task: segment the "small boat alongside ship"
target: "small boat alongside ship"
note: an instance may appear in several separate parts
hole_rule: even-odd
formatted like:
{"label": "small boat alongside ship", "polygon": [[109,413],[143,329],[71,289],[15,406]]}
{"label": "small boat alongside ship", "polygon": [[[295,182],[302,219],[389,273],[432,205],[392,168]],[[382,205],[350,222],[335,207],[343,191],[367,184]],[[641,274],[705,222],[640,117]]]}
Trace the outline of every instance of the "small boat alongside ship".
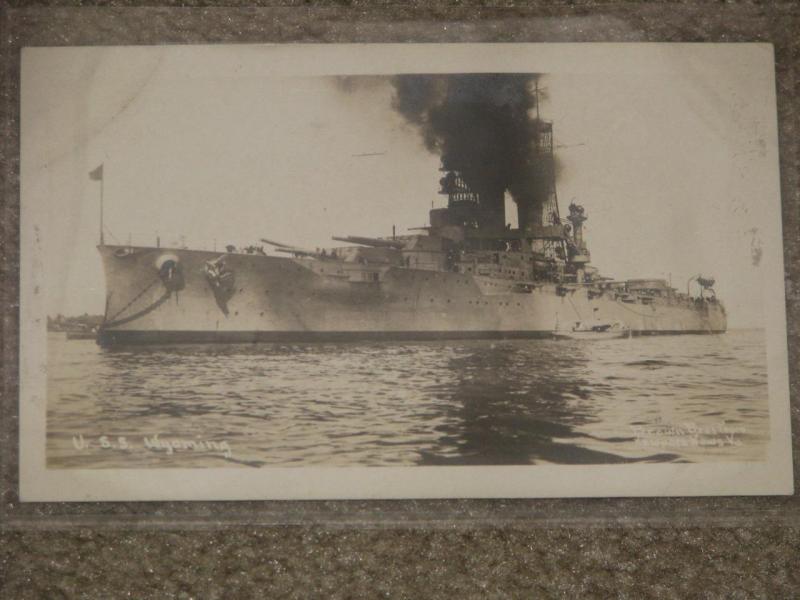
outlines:
{"label": "small boat alongside ship", "polygon": [[570,328],[560,329],[556,329],[552,332],[555,339],[568,339],[592,341],[595,340],[603,340],[623,338],[629,338],[632,334],[631,329],[623,323],[618,321],[610,322],[604,322],[586,323],[582,321],[577,321]]}

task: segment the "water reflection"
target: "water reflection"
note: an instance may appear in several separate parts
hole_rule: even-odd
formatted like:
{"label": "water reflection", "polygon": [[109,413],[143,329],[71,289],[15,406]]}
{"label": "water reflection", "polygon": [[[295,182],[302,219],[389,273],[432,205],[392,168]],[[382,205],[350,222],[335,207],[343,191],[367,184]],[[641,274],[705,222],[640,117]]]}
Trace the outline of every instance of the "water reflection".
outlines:
{"label": "water reflection", "polygon": [[[48,341],[48,464],[51,468],[253,466],[500,465],[542,463],[592,464],[642,461],[760,460],[769,436],[763,332],[731,332],[723,336],[691,336],[622,340],[592,343],[543,341],[333,344],[198,345],[101,350],[90,341],[69,341],[52,335]],[[643,446],[633,433],[637,428],[686,423],[709,429],[723,425],[743,428],[736,445],[718,445],[682,444],[668,438]],[[232,455],[203,451],[164,452],[143,443],[158,433],[160,439],[227,442]],[[123,449],[76,448],[73,439],[79,435],[95,439],[101,436],[125,436],[131,447]]]}
{"label": "water reflection", "polygon": [[[598,438],[578,429],[598,420],[598,416],[586,402],[591,394],[590,383],[586,376],[587,360],[585,347],[553,342],[515,342],[471,347],[466,354],[450,359],[446,366],[454,375],[454,384],[436,393],[451,410],[452,419],[436,428],[442,435],[439,449],[421,453],[420,463],[428,465],[466,465],[528,464],[539,462],[587,464],[627,462],[637,460],[582,447],[587,439],[614,444],[634,441],[632,437]],[[670,460],[678,456],[671,454],[641,456],[640,460]]]}

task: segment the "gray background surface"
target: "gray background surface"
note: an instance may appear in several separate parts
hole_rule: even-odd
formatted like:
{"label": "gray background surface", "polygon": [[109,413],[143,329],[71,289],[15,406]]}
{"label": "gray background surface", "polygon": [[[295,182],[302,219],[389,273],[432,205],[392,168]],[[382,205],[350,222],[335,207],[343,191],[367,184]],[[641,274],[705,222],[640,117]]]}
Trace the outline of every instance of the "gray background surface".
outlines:
{"label": "gray background surface", "polygon": [[42,45],[298,41],[311,42],[380,41],[767,41],[776,44],[793,427],[798,432],[798,353],[800,334],[800,234],[796,103],[800,12],[798,3],[533,3],[523,8],[418,3],[420,7],[307,6],[258,9],[248,3],[228,2],[245,8],[177,8],[178,2],[143,8],[144,2],[85,3],[64,1],[5,3],[0,20],[3,65],[2,100],[2,310],[3,371],[0,437],[2,490],[0,557],[0,595],[4,598],[45,598],[434,597],[741,597],[786,598],[800,595],[800,506],[797,497],[627,500],[273,503],[70,505],[19,505],[16,501],[17,298],[18,232],[18,51],[22,45]]}

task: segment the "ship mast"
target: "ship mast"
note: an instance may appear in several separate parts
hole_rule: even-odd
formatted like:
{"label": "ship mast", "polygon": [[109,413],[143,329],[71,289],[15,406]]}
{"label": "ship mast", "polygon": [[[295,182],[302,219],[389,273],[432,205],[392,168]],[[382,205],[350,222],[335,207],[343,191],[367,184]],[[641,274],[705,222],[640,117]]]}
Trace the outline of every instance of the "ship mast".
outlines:
{"label": "ship mast", "polygon": [[[551,122],[542,120],[540,116],[540,91],[537,78],[534,82],[534,97],[536,112],[536,120],[537,136],[536,143],[537,157],[534,176],[538,181],[537,187],[543,192],[544,197],[538,215],[533,216],[539,223],[533,222],[530,215],[526,220],[525,225],[551,226],[560,227],[562,223],[558,202],[555,175],[555,164],[553,127]],[[542,249],[551,256],[557,254],[556,249],[560,247],[564,257],[567,252],[567,244],[564,239],[546,238],[542,240]]]}
{"label": "ship mast", "polygon": [[104,246],[104,216],[103,212],[104,208],[104,164],[102,163],[88,174],[91,181],[100,181],[100,203],[99,226],[99,245]]}

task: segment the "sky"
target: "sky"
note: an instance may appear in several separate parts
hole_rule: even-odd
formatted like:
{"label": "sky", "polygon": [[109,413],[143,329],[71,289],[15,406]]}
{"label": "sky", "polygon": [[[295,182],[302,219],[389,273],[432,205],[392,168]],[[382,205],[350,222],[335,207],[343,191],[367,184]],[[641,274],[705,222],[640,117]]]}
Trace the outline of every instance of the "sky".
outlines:
{"label": "sky", "polygon": [[553,122],[559,169],[557,187],[562,213],[573,199],[587,209],[585,233],[594,264],[603,274],[618,278],[663,277],[685,292],[687,279],[699,273],[716,276],[718,296],[727,304],[730,327],[761,326],[765,294],[784,293],[767,285],[781,258],[776,119],[771,46],[751,44],[545,44],[540,45],[192,46],[25,48],[22,56],[21,193],[23,212],[23,261],[34,256],[42,264],[47,314],[102,313],[106,292],[98,253],[100,185],[87,174],[103,163],[106,242],[175,245],[204,248],[250,245],[265,237],[307,247],[330,246],[333,235],[387,235],[427,224],[427,212],[446,203],[438,192],[439,159],[424,148],[419,133],[392,110],[392,88],[385,76],[347,92],[331,75],[464,72],[542,72],[541,117]]}

